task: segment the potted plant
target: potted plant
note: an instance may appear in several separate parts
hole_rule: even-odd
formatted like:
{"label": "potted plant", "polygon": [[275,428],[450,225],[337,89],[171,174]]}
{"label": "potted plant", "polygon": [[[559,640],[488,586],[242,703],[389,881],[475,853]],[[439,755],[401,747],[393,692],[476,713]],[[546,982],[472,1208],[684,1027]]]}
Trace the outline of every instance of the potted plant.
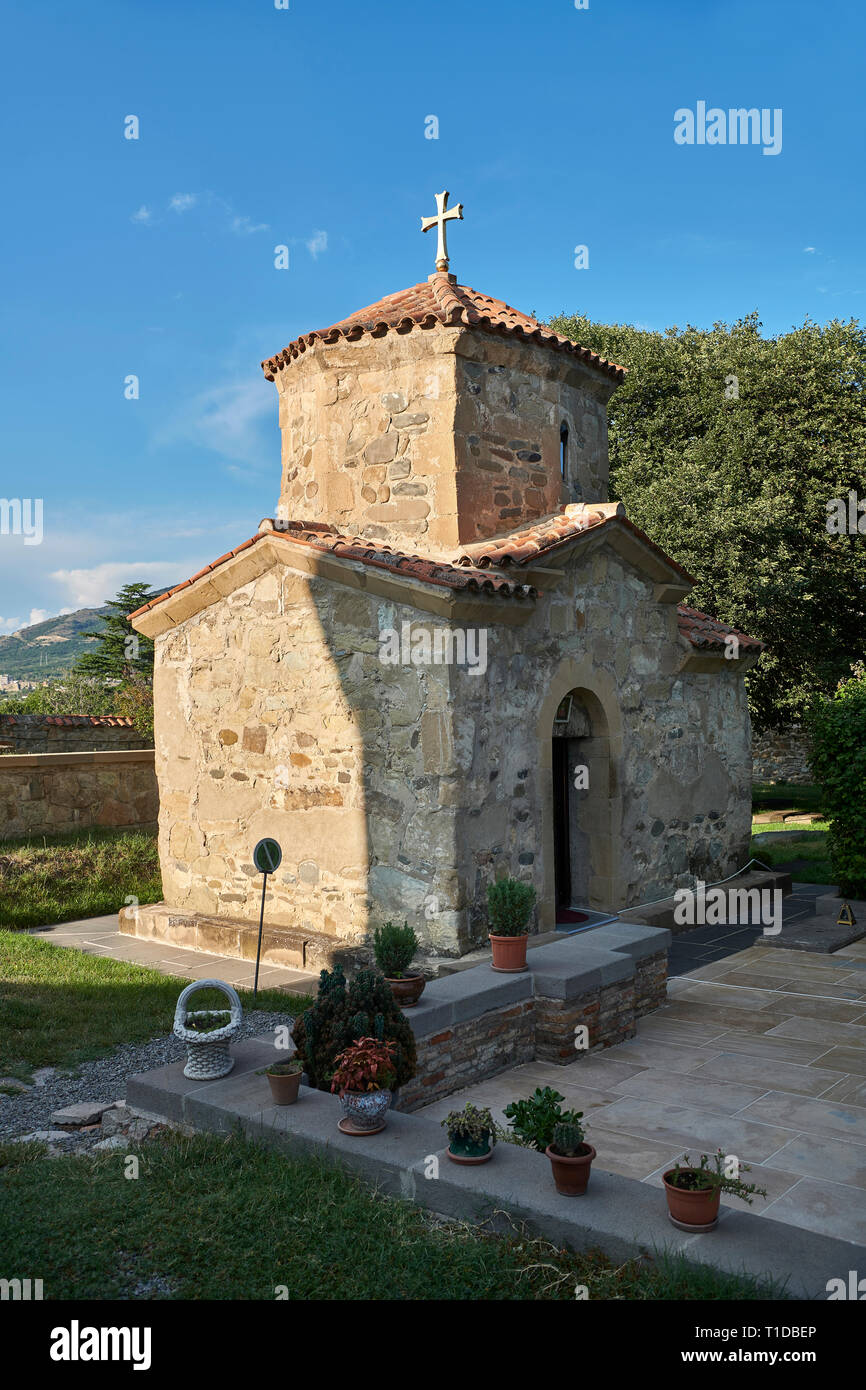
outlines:
{"label": "potted plant", "polygon": [[[184,988],[177,1001],[172,1033],[187,1045],[187,1061],[183,1071],[185,1076],[200,1080],[217,1079],[228,1074],[235,1064],[228,1047],[241,1028],[242,1008],[237,992],[229,985],[214,978],[195,982]],[[207,988],[220,990],[230,1001],[230,1010],[187,1010],[187,1002],[193,993]]]}
{"label": "potted plant", "polygon": [[391,1102],[391,1088],[397,1079],[394,1065],[395,1043],[364,1036],[344,1050],[336,1059],[336,1066],[331,1079],[331,1091],[339,1094],[344,1114],[338,1126],[345,1133],[356,1135],[376,1133],[385,1127],[385,1114]]}
{"label": "potted plant", "polygon": [[585,1193],[589,1180],[592,1162],[596,1155],[594,1147],[585,1141],[584,1128],[582,1124],[583,1112],[571,1112],[570,1118],[564,1118],[555,1124],[552,1141],[545,1151],[550,1160],[556,1190],[563,1195],[574,1196]]}
{"label": "potted plant", "polygon": [[420,944],[414,931],[405,921],[402,927],[388,920],[380,927],[375,927],[373,948],[376,962],[388,984],[397,1003],[404,1008],[416,1005],[426,985],[425,977],[419,972],[413,972],[408,969]]}
{"label": "potted plant", "polygon": [[450,1112],[442,1122],[448,1133],[449,1141],[447,1152],[449,1159],[458,1164],[478,1164],[486,1162],[491,1158],[496,1140],[496,1128],[489,1108],[477,1108],[468,1101],[462,1110]]}
{"label": "potted plant", "polygon": [[492,968],[496,971],[504,973],[517,973],[527,970],[526,955],[528,936],[528,923],[535,901],[535,890],[532,885],[513,878],[502,878],[488,885],[487,892],[488,903],[489,931],[493,959]]}
{"label": "potted plant", "polygon": [[555,1127],[562,1122],[579,1122],[583,1112],[563,1112],[560,1105],[565,1098],[551,1087],[537,1088],[532,1096],[507,1104],[504,1113],[519,1142],[544,1154],[553,1142]]}
{"label": "potted plant", "polygon": [[719,1149],[712,1158],[702,1153],[697,1167],[691,1165],[688,1153],[662,1176],[671,1220],[679,1228],[698,1232],[714,1228],[717,1224],[720,1200],[723,1193],[740,1197],[750,1206],[754,1195],[766,1197],[766,1190],[752,1183],[745,1183],[738,1174],[751,1171],[747,1164],[736,1164],[736,1174],[728,1172],[728,1159]]}
{"label": "potted plant", "polygon": [[292,1037],[296,1048],[295,1057],[304,1064],[308,1086],[328,1092],[339,1054],[360,1038],[373,1036],[394,1043],[395,1091],[415,1076],[417,1067],[415,1039],[410,1024],[396,1002],[390,988],[377,969],[361,968],[349,982],[341,965],[337,964],[332,972],[322,970],[316,1002],[294,1023]]}
{"label": "potted plant", "polygon": [[303,1067],[299,1061],[293,1059],[283,1062],[273,1063],[257,1074],[267,1076],[274,1104],[281,1106],[297,1103]]}

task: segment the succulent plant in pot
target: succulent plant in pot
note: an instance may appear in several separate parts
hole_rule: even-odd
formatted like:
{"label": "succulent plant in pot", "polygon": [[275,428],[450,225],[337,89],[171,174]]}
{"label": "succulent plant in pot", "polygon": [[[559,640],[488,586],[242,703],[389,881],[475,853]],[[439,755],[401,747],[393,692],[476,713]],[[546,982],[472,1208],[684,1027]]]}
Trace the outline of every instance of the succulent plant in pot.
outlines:
{"label": "succulent plant in pot", "polygon": [[702,1153],[697,1167],[691,1164],[687,1154],[662,1176],[670,1215],[674,1224],[683,1229],[701,1231],[713,1228],[717,1225],[721,1194],[738,1196],[750,1206],[755,1195],[766,1197],[767,1191],[753,1183],[745,1183],[739,1174],[751,1171],[749,1166],[732,1157],[727,1157],[720,1149],[711,1157]]}
{"label": "succulent plant in pot", "polygon": [[385,1114],[391,1102],[391,1088],[397,1079],[393,1060],[397,1044],[372,1037],[362,1037],[339,1054],[331,1080],[331,1091],[339,1094],[345,1116],[338,1126],[347,1134],[368,1134],[377,1132],[385,1127]]}
{"label": "succulent plant in pot", "polygon": [[552,1142],[556,1124],[574,1119],[578,1112],[562,1112],[561,1105],[565,1098],[551,1087],[537,1088],[531,1096],[509,1103],[503,1111],[511,1128],[521,1143],[544,1153]]}
{"label": "succulent plant in pot", "polygon": [[552,1140],[545,1151],[550,1160],[556,1190],[563,1195],[572,1196],[585,1194],[590,1175],[591,1165],[596,1155],[594,1147],[586,1141],[582,1121],[584,1112],[570,1112],[554,1125]]}
{"label": "succulent plant in pot", "polygon": [[268,1080],[274,1104],[281,1106],[294,1104],[298,1099],[303,1066],[299,1060],[291,1059],[286,1061],[271,1064],[257,1074],[265,1074]]}
{"label": "succulent plant in pot", "polygon": [[492,968],[501,973],[518,973],[526,970],[526,952],[528,940],[528,925],[536,897],[535,890],[532,885],[521,880],[506,877],[489,884],[487,890],[488,905],[489,935],[493,957]]}
{"label": "succulent plant in pot", "polygon": [[425,977],[420,973],[408,970],[420,944],[415,932],[405,921],[402,926],[388,920],[380,927],[375,927],[373,946],[376,963],[390,987],[396,1001],[404,1008],[416,1005],[426,985]]}
{"label": "succulent plant in pot", "polygon": [[496,1140],[496,1126],[488,1107],[478,1108],[468,1102],[461,1111],[451,1111],[441,1123],[447,1130],[449,1139],[448,1158],[459,1164],[477,1164],[486,1162],[491,1158]]}

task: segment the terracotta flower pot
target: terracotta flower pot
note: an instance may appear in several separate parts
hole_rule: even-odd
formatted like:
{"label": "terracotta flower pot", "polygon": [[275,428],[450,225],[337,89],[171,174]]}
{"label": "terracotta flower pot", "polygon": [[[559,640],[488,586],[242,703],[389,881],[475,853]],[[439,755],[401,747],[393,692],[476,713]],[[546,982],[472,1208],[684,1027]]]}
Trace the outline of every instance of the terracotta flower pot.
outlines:
{"label": "terracotta flower pot", "polygon": [[385,977],[396,1002],[404,1009],[416,1005],[426,985],[426,978],[419,973],[405,975],[399,978]]}
{"label": "terracotta flower pot", "polygon": [[489,933],[492,951],[492,968],[496,971],[503,973],[515,973],[527,971],[526,956],[528,937],[528,933],[517,936],[502,936]]}
{"label": "terracotta flower pot", "polygon": [[591,1165],[597,1153],[592,1145],[587,1143],[582,1146],[583,1152],[573,1157],[568,1157],[558,1154],[549,1145],[545,1151],[551,1163],[553,1177],[556,1189],[562,1195],[573,1196],[585,1194],[590,1176]]}
{"label": "terracotta flower pot", "polygon": [[297,1103],[302,1074],[299,1070],[293,1073],[266,1073],[274,1104],[280,1106]]}
{"label": "terracotta flower pot", "polygon": [[[671,1219],[679,1225],[701,1229],[714,1226],[718,1219],[721,1192],[717,1189],[689,1190],[674,1185],[669,1180],[673,1175],[673,1169],[662,1175]],[[681,1172],[694,1171],[681,1168]]]}

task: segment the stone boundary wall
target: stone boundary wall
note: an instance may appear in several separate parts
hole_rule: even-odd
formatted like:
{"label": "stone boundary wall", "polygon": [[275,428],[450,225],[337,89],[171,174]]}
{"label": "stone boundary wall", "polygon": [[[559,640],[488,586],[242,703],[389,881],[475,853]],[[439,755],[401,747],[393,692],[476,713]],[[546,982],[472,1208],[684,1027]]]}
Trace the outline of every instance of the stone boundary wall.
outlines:
{"label": "stone boundary wall", "polygon": [[[615,924],[539,945],[529,952],[530,970],[524,974],[498,974],[484,964],[429,982],[418,1005],[406,1011],[416,1039],[417,1073],[400,1091],[396,1108],[409,1113],[511,1067],[537,1058],[563,1066],[580,1063],[582,1057],[634,1036],[638,1018],[659,1008],[666,1001],[667,953],[672,938],[667,930],[634,924]],[[587,1026],[587,1047],[575,1047],[575,1027]]]}
{"label": "stone boundary wall", "polygon": [[415,1077],[400,1090],[397,1108],[405,1112],[415,1110],[491,1076],[509,1067],[533,1060],[536,1055],[535,1036],[535,1000],[529,1000],[491,1011],[424,1038],[416,1039],[417,1055],[417,1071]]}
{"label": "stone boundary wall", "polygon": [[105,751],[127,749],[139,750],[146,740],[126,716],[49,716],[37,714],[0,715],[0,753],[5,746],[11,747],[12,754]]}
{"label": "stone boundary wall", "polygon": [[545,1061],[565,1066],[578,1060],[581,1053],[575,1048],[575,1029],[580,1026],[587,1026],[590,1046],[583,1051],[594,1051],[611,1046],[635,1035],[637,1019],[661,1006],[666,1000],[667,952],[663,951],[636,963],[634,976],[630,979],[591,989],[575,998],[567,1000],[538,996],[535,1001],[536,1025],[536,1056]]}
{"label": "stone boundary wall", "polygon": [[766,783],[785,782],[800,785],[810,784],[815,780],[808,764],[812,746],[805,730],[800,724],[794,724],[783,729],[768,731],[762,734],[753,734],[752,746],[753,764],[753,781]]}
{"label": "stone boundary wall", "polygon": [[158,793],[152,749],[8,755],[0,758],[0,839],[43,833],[56,834],[94,826],[133,827],[156,825],[158,813]]}

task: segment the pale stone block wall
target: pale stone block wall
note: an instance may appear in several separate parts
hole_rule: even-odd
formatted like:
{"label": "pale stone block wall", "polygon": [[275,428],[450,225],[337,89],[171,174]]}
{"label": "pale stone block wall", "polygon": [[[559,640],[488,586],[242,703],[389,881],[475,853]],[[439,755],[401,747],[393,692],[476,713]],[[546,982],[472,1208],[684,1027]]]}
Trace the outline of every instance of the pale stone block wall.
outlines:
{"label": "pale stone block wall", "polygon": [[0,836],[10,838],[32,834],[61,833],[94,826],[152,826],[157,820],[158,796],[153,749],[134,750],[10,755],[0,759]]}
{"label": "pale stone block wall", "polygon": [[420,549],[452,544],[456,535],[456,497],[453,473],[453,425],[456,397],[453,349],[457,331],[439,327],[374,338],[367,334],[356,342],[317,344],[276,374],[282,442],[282,481],[277,514],[280,519],[320,521],[350,532],[361,531],[372,538],[388,539],[399,535]]}
{"label": "pale stone block wall", "polygon": [[250,860],[256,839],[271,834],[283,844],[284,862],[270,883],[269,922],[356,941],[384,918],[409,919],[429,948],[458,954],[485,936],[486,883],[503,870],[536,883],[541,927],[554,925],[551,760],[554,711],[565,693],[577,691],[590,726],[583,745],[591,784],[576,812],[593,867],[587,886],[591,905],[615,909],[663,896],[698,876],[712,882],[745,863],[750,827],[750,757],[747,708],[741,674],[720,662],[712,672],[678,669],[690,653],[677,631],[676,605],[655,601],[652,585],[617,554],[599,548],[575,552],[559,588],[540,598],[525,625],[505,626],[503,600],[476,605],[487,633],[488,668],[483,675],[455,666],[382,665],[378,633],[409,622],[432,630],[443,618],[278,565],[156,639],[157,766],[161,790],[161,855],[166,902],[178,909],[247,921],[257,920],[260,878]]}
{"label": "pale stone block wall", "polygon": [[[608,438],[606,405],[614,386],[572,358],[532,345],[520,346],[478,333],[465,333],[457,343],[457,408],[455,426],[458,507],[462,518],[460,541],[469,544],[558,511],[565,503],[603,501],[608,499]],[[562,479],[560,433],[562,424],[567,425],[566,478]]]}
{"label": "pale stone block wall", "polygon": [[[607,403],[614,384],[563,353],[502,341],[486,333],[437,327],[314,346],[276,373],[282,444],[282,480],[277,516],[283,520],[317,521],[422,553],[434,553],[505,532],[575,501],[606,501],[608,493]],[[560,426],[569,428],[568,480],[561,481]]]}

